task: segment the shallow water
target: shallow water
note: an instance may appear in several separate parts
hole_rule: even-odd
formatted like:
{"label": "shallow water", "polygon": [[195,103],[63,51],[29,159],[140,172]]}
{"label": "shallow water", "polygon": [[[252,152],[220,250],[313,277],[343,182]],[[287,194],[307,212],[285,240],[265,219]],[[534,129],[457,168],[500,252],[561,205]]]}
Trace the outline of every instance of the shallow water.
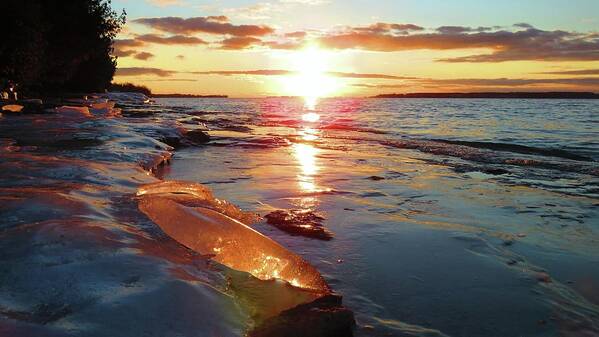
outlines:
{"label": "shallow water", "polygon": [[323,223],[336,236],[329,242],[291,235],[262,222],[254,227],[312,262],[356,314],[359,325],[357,335],[542,336],[599,334],[599,101],[557,100],[325,99],[312,112],[305,109],[300,99],[159,99],[157,104],[170,112],[168,118],[208,128],[213,140],[206,146],[177,151],[164,177],[208,184],[217,195],[263,215],[277,209],[302,209],[317,212],[327,219]]}
{"label": "shallow water", "polygon": [[[599,101],[547,100],[326,99],[309,112],[300,99],[160,99],[153,105],[125,102],[127,95],[118,99],[126,117],[46,115],[0,116],[0,335],[5,336],[236,336],[245,334],[257,321],[309,296],[281,282],[257,280],[246,273],[233,271],[180,245],[137,209],[137,188],[164,179],[188,180],[209,186],[217,197],[264,216],[274,210],[307,210],[324,217],[323,225],[335,236],[329,241],[290,235],[262,221],[252,226],[313,264],[357,316],[357,336],[598,336],[599,332]],[[212,140],[205,145],[172,149],[182,137],[180,128],[208,130]]]}

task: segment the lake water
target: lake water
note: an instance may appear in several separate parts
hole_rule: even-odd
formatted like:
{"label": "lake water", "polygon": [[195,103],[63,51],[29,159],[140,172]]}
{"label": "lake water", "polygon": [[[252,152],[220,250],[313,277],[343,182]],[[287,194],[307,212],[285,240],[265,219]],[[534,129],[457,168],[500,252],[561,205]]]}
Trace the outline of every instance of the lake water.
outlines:
{"label": "lake water", "polygon": [[176,151],[173,163],[164,176],[169,179],[188,180],[209,185],[217,195],[263,215],[278,209],[297,209],[317,212],[325,218],[324,226],[334,234],[333,240],[325,241],[290,235],[262,222],[254,227],[309,260],[321,271],[333,288],[344,296],[344,303],[355,312],[359,323],[358,335],[382,335],[517,336],[592,335],[599,332],[599,117],[599,102],[588,100],[324,99],[312,110],[305,108],[302,99],[267,99],[160,99],[157,104],[167,109],[180,109],[171,116],[186,124],[204,123],[213,139],[207,146]]}
{"label": "lake water", "polygon": [[[125,117],[49,114],[0,116],[0,336],[240,336],[253,327],[252,305],[262,303],[264,308],[297,290],[279,282],[265,282],[228,269],[183,247],[137,209],[139,186],[164,179],[189,181],[208,185],[217,197],[264,216],[276,210],[292,210],[322,216],[322,225],[334,236],[330,241],[288,234],[263,220],[251,226],[311,262],[357,317],[356,336],[599,336],[599,100],[323,99],[309,110],[300,99],[266,98],[262,99],[159,99],[153,104],[119,101]],[[207,144],[173,149],[166,144],[181,140],[181,128],[207,130],[212,139]],[[172,153],[171,165],[155,169]],[[239,284],[231,291],[231,278]]]}

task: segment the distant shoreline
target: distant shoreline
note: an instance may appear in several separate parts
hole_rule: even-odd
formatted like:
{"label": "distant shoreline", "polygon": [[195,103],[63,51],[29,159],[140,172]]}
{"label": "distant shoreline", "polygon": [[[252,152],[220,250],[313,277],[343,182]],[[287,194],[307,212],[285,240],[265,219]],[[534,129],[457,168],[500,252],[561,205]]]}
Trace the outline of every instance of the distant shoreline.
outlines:
{"label": "distant shoreline", "polygon": [[470,99],[477,99],[481,98],[488,99],[599,99],[599,95],[591,92],[476,92],[472,93],[419,93],[397,94],[383,94],[369,97],[372,98],[442,98],[451,99],[455,98]]}
{"label": "distant shoreline", "polygon": [[[424,93],[390,94],[383,94],[372,96],[360,97],[362,98],[385,99],[394,98],[411,99],[426,98],[449,99],[599,99],[599,93],[587,92],[475,92],[453,93]],[[296,98],[301,99],[301,96],[278,96],[256,97],[231,97],[227,95],[207,95],[185,94],[152,94],[151,98],[234,98],[260,99],[267,98]],[[347,98],[345,97],[326,97],[329,98]]]}
{"label": "distant shoreline", "polygon": [[204,95],[184,94],[152,94],[151,97],[154,98],[229,98],[229,96],[227,95]]}

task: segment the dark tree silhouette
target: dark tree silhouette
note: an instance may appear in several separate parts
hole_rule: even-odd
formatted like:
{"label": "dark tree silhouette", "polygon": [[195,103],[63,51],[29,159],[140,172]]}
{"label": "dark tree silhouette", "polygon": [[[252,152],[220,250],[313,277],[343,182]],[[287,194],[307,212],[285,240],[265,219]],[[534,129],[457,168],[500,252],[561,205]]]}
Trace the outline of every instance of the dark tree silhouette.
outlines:
{"label": "dark tree silhouette", "polygon": [[108,89],[111,91],[120,92],[134,92],[141,93],[149,97],[153,95],[151,91],[148,87],[141,85],[137,85],[130,83],[112,83]]}
{"label": "dark tree silhouette", "polygon": [[110,0],[3,0],[2,5],[4,14],[0,25],[0,78],[17,80],[25,90],[39,93],[84,92],[105,90],[109,86],[116,68],[116,58],[111,56],[113,40],[125,22],[125,12],[119,14],[112,9]]}

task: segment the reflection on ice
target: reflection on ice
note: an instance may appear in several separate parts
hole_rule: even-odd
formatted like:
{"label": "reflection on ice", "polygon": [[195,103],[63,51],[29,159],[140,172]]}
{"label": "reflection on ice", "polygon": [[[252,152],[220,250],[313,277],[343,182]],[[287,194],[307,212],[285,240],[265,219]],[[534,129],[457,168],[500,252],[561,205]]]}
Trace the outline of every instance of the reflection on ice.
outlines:
{"label": "reflection on ice", "polygon": [[[141,198],[139,205],[140,210],[162,229],[166,234],[187,247],[203,255],[212,255],[214,260],[230,268],[251,273],[254,277],[264,280],[281,279],[299,287],[313,290],[320,293],[329,293],[329,287],[317,270],[299,256],[286,249],[274,241],[250,228],[244,224],[215,210],[203,207],[187,207],[179,202],[183,201],[189,205],[189,201],[179,195],[191,191],[195,197],[199,192],[200,202],[205,203],[204,194],[211,194],[207,188],[200,189],[198,184],[188,184],[177,182],[164,182],[165,188],[160,188],[161,183],[143,186],[138,194]],[[148,193],[148,190],[161,191],[169,191],[166,193]],[[208,204],[206,206],[219,210],[218,205]],[[172,186],[181,186],[177,192],[173,190]]]}

